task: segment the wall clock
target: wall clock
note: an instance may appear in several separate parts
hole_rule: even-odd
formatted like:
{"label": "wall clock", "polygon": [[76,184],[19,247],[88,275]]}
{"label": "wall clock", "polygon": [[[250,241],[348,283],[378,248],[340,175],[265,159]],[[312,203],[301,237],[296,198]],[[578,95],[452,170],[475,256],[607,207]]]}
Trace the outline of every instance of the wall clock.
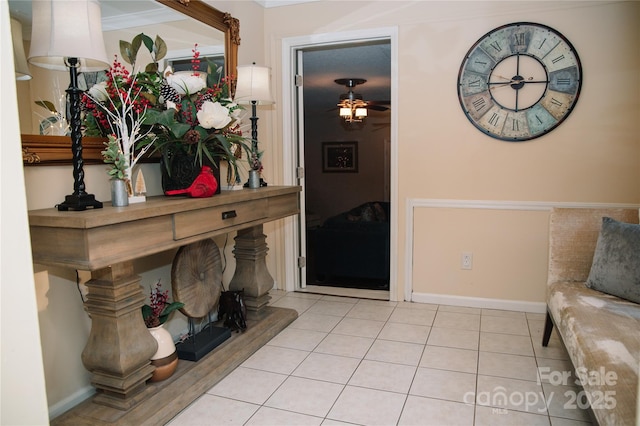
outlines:
{"label": "wall clock", "polygon": [[461,65],[458,77],[458,94],[461,105],[468,119],[480,130],[491,137],[508,141],[523,141],[540,137],[557,127],[570,114],[576,103],[581,89],[582,69],[578,55],[571,43],[562,34],[545,25],[525,22],[504,25],[493,30],[482,37],[471,47]]}

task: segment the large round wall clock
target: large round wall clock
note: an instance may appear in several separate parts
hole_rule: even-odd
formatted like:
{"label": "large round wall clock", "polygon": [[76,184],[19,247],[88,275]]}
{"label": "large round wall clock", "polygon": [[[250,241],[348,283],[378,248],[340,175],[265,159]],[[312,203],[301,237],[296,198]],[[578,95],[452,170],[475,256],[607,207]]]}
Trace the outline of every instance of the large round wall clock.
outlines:
{"label": "large round wall clock", "polygon": [[560,33],[545,25],[526,22],[520,22],[501,26],[489,32],[477,41],[468,52],[460,68],[458,79],[458,94],[461,105],[468,119],[481,131],[494,138],[509,141],[523,141],[540,137],[558,126],[570,113],[576,104],[581,88],[582,70],[578,55],[571,43]]}

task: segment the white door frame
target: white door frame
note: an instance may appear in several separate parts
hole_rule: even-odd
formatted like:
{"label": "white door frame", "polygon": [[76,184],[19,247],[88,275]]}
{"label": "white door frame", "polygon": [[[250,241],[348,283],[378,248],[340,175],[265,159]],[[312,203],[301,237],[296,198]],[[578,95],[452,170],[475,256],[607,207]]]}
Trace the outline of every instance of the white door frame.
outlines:
{"label": "white door frame", "polygon": [[[392,301],[398,300],[398,290],[397,286],[398,264],[397,260],[398,248],[398,102],[398,27],[385,27],[364,30],[308,35],[282,39],[282,63],[283,151],[283,177],[285,185],[297,185],[296,168],[298,164],[296,109],[294,84],[296,61],[296,52],[301,49],[317,46],[339,44],[378,39],[389,39],[391,46],[391,96],[390,163],[391,211],[390,234],[390,281],[389,296]],[[284,242],[285,254],[285,290],[294,291],[300,288],[300,282],[297,263],[299,238],[299,218],[292,220],[286,220]]]}

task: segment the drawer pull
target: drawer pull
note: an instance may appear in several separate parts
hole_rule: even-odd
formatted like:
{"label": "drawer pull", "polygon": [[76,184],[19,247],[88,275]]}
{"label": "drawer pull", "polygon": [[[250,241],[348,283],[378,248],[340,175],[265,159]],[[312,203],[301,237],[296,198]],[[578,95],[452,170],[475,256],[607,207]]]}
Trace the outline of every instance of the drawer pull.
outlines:
{"label": "drawer pull", "polygon": [[222,218],[223,220],[237,217],[237,214],[235,210],[231,210],[231,211],[222,212]]}

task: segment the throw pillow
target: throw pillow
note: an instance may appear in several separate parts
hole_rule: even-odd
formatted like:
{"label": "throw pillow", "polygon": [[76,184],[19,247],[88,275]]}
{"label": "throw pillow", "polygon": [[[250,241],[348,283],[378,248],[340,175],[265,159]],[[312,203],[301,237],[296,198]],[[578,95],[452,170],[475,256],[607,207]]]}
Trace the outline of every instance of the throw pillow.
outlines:
{"label": "throw pillow", "polygon": [[589,288],[613,295],[635,302],[640,304],[640,225],[624,223],[604,216],[600,233],[597,242],[592,265],[586,284]]}

